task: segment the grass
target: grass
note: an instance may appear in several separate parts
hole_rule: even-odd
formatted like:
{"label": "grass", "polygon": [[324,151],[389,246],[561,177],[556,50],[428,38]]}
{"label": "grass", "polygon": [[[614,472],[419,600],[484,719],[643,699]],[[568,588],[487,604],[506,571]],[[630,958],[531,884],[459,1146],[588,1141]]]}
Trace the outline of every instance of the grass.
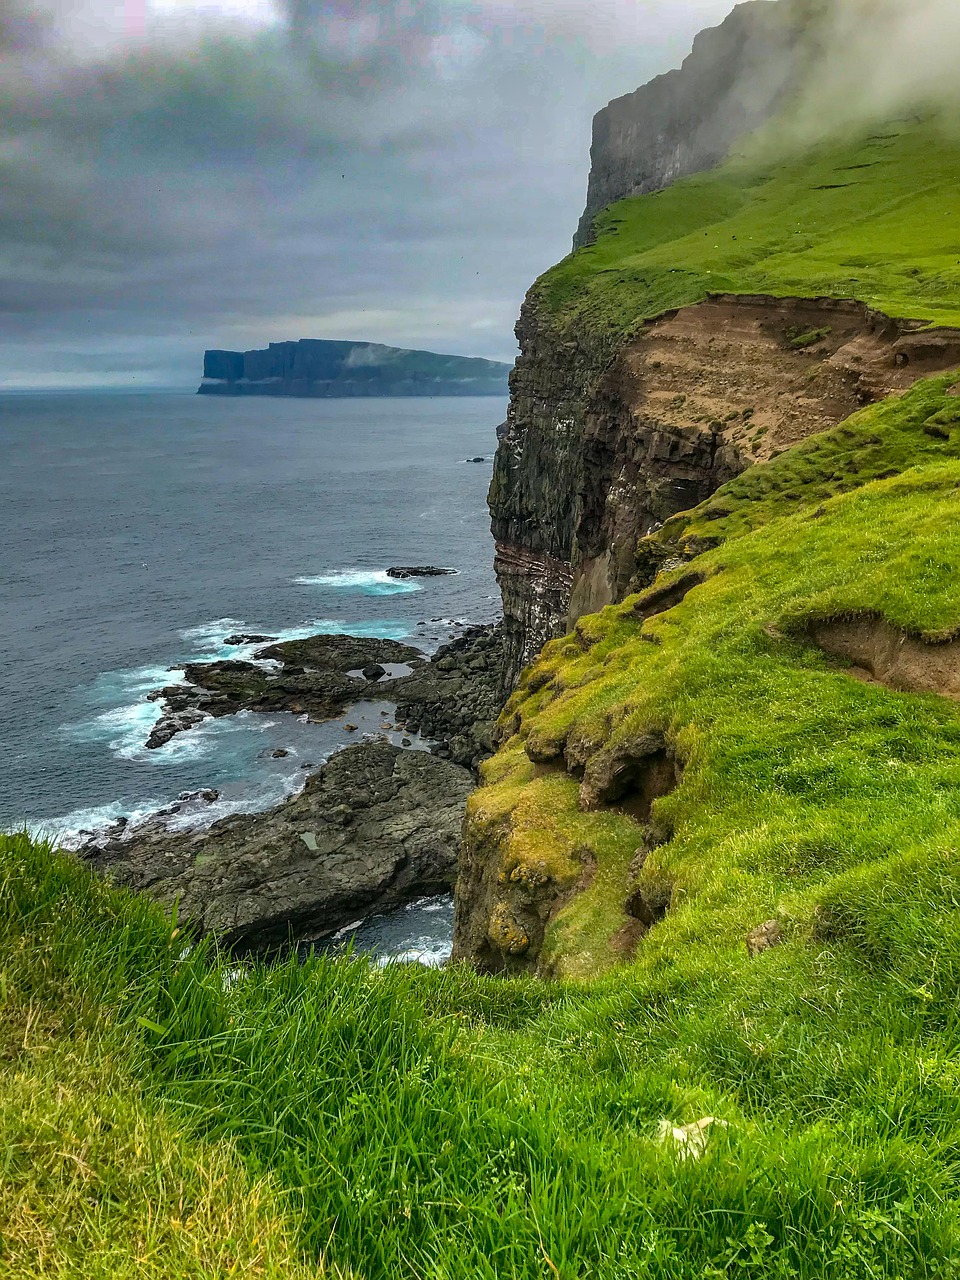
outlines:
{"label": "grass", "polygon": [[[74,861],[17,836],[0,839],[2,1275],[321,1275],[360,1278],[658,1280],[894,1280],[960,1275],[960,707],[860,683],[791,636],[805,616],[870,610],[916,632],[940,636],[960,631],[960,459],[923,425],[955,403],[943,378],[852,422],[908,468],[879,480],[869,455],[848,493],[823,490],[843,427],[757,470],[725,516],[724,541],[694,562],[705,581],[672,611],[641,623],[630,601],[580,623],[577,635],[549,646],[508,709],[515,736],[489,765],[471,819],[494,830],[513,866],[536,862],[561,881],[587,846],[597,860],[597,879],[554,920],[547,943],[563,982],[486,979],[460,967],[436,973],[324,958],[234,971],[207,946],[191,949],[158,908],[105,886]],[[547,755],[572,738],[586,759],[652,728],[664,730],[686,764],[681,786],[654,809],[667,841],[643,869],[670,897],[671,909],[624,966],[607,945],[622,922],[628,863],[643,833],[625,814],[579,812],[575,778],[531,766],[525,743]],[[688,1161],[657,1141],[659,1122],[689,1123],[719,1117],[703,1158]],[[752,960],[744,935],[771,917],[781,921],[784,944]],[[809,490],[799,508],[767,480],[801,461]]]}
{"label": "grass", "polygon": [[669,520],[661,531],[641,542],[637,556],[642,567],[663,557],[665,549],[689,555],[803,509],[816,509],[829,498],[854,490],[871,481],[896,475],[915,467],[960,458],[960,397],[956,396],[957,374],[923,380],[904,396],[891,398],[858,412],[835,429],[812,436],[766,464],[754,466],[723,487],[692,512],[683,513]]}
{"label": "grass", "polygon": [[682,181],[660,193],[617,202],[597,217],[597,242],[574,253],[543,276],[535,287],[540,318],[561,332],[590,333],[612,353],[618,343],[644,321],[717,293],[856,298],[891,316],[960,327],[960,183],[960,128],[938,119],[899,121],[876,133],[831,138],[813,147],[787,147],[779,130],[771,129],[718,169]]}
{"label": "grass", "polygon": [[[3,1209],[29,1222],[31,1232],[4,1236],[2,1262],[10,1275],[301,1275],[310,1267],[283,1252],[293,1236],[310,1259],[321,1251],[357,1276],[521,1277],[794,1277],[949,1276],[957,1270],[953,1136],[958,1120],[955,1019],[935,988],[906,996],[839,946],[785,950],[752,969],[712,950],[641,968],[628,982],[552,988],[527,981],[500,983],[461,971],[427,974],[323,960],[251,971],[230,986],[210,953],[182,955],[181,940],[156,909],[96,884],[84,870],[19,838],[2,842],[4,1010],[57,1008],[58,1024],[36,1029],[49,1071],[20,1053],[19,1076],[51,1085],[30,1098],[5,1083]],[[709,1113],[726,1118],[702,1161],[683,1161],[654,1141],[660,1117],[683,1121]],[[279,1252],[278,1266],[246,1269],[238,1218],[256,1226],[250,1245]]]}

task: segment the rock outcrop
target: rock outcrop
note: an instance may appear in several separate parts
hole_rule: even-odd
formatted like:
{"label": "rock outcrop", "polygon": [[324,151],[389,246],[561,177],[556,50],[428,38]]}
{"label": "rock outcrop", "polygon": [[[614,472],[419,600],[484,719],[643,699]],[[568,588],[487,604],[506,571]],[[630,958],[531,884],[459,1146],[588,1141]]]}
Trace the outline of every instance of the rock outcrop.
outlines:
{"label": "rock outcrop", "polygon": [[397,721],[408,729],[436,742],[435,753],[474,770],[494,751],[494,729],[503,704],[504,662],[504,639],[501,627],[480,626],[468,629],[453,641],[439,649],[428,664],[395,682],[393,696],[398,697]]}
{"label": "rock outcrop", "polygon": [[718,165],[736,143],[768,120],[803,79],[815,54],[814,44],[799,37],[809,26],[810,4],[803,0],[772,4],[765,0],[752,0],[737,7],[720,26],[701,32],[681,68],[661,76],[632,93],[613,101],[595,116],[587,203],[574,243],[576,248],[592,240],[594,218],[603,208],[625,197],[656,192],[684,177]]}
{"label": "rock outcrop", "polygon": [[[247,709],[263,712],[280,711],[308,715],[316,720],[327,720],[340,714],[351,704],[368,697],[382,697],[386,691],[383,686],[384,663],[409,668],[426,662],[423,652],[395,640],[334,635],[317,635],[306,639],[277,643],[257,651],[255,662],[232,660],[189,664],[185,669],[186,683],[168,686],[149,695],[152,701],[162,701],[165,710],[145,745],[151,750],[163,746],[177,734],[198,726],[207,716],[222,717]],[[229,636],[225,643],[249,638]]]}
{"label": "rock outcrop", "polygon": [[199,934],[211,933],[239,953],[268,951],[330,934],[359,917],[396,908],[417,897],[449,891],[455,879],[465,803],[475,783],[469,771],[424,752],[404,751],[384,742],[363,743],[340,752],[309,779],[303,793],[268,813],[230,817],[201,832],[168,831],[161,820],[119,830],[106,839],[94,839],[79,851],[88,864],[117,883],[171,904],[177,901],[179,917]]}
{"label": "rock outcrop", "polygon": [[271,344],[266,349],[243,352],[209,350],[205,353],[203,378],[198,394],[228,396],[285,396],[315,398],[335,398],[373,396],[506,396],[510,365],[490,360],[392,348],[378,344],[305,339]]}
{"label": "rock outcrop", "polygon": [[394,701],[398,727],[431,740],[433,753],[475,770],[494,749],[493,730],[503,704],[504,644],[500,626],[469,627],[450,643],[441,647],[429,660],[421,651],[395,640],[323,634],[274,644],[257,651],[253,662],[228,660],[188,665],[184,672],[188,683],[170,686],[147,695],[165,707],[145,746],[152,749],[162,747],[178,733],[192,729],[208,718],[232,715],[244,710],[305,714],[320,722],[341,715],[353,704],[369,699]]}
{"label": "rock outcrop", "polygon": [[836,425],[861,406],[910,387],[915,380],[960,363],[960,334],[952,330],[933,335],[918,323],[892,321],[858,303],[840,300],[720,295],[653,320],[613,348],[585,331],[576,342],[561,341],[541,307],[536,286],[527,299],[517,329],[522,351],[514,375],[507,428],[500,441],[490,493],[497,573],[503,599],[507,677],[510,684],[549,639],[564,634],[579,617],[619,600],[650,579],[637,578],[636,543],[676,513],[692,508],[748,467],[772,457],[808,436]]}

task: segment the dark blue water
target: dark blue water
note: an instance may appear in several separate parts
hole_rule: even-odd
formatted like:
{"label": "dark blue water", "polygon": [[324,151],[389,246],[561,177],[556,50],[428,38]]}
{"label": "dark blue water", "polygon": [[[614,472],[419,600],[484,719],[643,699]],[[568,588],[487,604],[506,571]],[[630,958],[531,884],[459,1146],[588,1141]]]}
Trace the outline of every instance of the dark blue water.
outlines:
{"label": "dark blue water", "polygon": [[[158,709],[147,692],[176,679],[172,670],[188,660],[248,654],[221,644],[232,631],[252,631],[286,638],[325,630],[418,639],[428,648],[450,632],[443,619],[487,621],[498,612],[485,498],[491,469],[463,459],[493,453],[506,404],[497,400],[224,400],[172,394],[3,395],[0,399],[0,593],[5,675],[0,693],[0,829],[25,823],[58,835],[122,814],[138,815],[199,787],[215,787],[224,793],[215,815],[273,804],[301,782],[305,764],[316,764],[344,740],[339,726],[310,726],[291,717],[246,715],[211,722],[154,752],[143,748]],[[384,578],[387,566],[406,563],[450,564],[461,575],[399,584]],[[275,747],[291,751],[286,760],[271,759]]]}

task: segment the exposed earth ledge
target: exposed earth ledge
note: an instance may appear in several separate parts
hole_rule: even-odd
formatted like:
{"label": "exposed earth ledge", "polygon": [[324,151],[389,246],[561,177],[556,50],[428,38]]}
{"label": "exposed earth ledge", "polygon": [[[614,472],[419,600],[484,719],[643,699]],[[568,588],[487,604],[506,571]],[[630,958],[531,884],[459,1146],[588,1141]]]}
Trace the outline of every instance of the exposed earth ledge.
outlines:
{"label": "exposed earth ledge", "polygon": [[849,673],[857,678],[884,685],[895,692],[930,693],[960,701],[960,638],[931,639],[908,633],[875,614],[861,614],[811,622],[806,629],[806,637],[827,655],[852,664]]}
{"label": "exposed earth ledge", "polygon": [[807,437],[839,424],[858,408],[909,388],[918,379],[960,364],[960,329],[931,329],[919,321],[897,321],[852,300],[719,294],[652,320],[621,345],[611,359],[600,338],[562,342],[543,319],[536,287],[525,303],[517,329],[522,351],[512,379],[509,417],[499,445],[490,494],[498,577],[504,601],[508,684],[550,639],[564,634],[577,618],[624,598],[635,582],[637,541],[676,513],[692,508],[754,463],[766,461]]}

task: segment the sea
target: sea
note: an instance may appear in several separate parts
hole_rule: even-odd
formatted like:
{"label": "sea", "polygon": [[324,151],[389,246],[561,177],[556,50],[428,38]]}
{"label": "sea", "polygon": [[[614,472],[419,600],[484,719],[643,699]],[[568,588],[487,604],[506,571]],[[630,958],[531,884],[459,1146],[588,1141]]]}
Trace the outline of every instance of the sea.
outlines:
{"label": "sea", "polygon": [[[247,713],[210,721],[151,752],[144,745],[160,709],[146,695],[176,680],[185,662],[249,656],[256,646],[225,646],[224,639],[239,632],[289,639],[326,631],[404,639],[430,652],[466,624],[491,621],[499,614],[486,495],[504,401],[495,398],[319,400],[218,398],[168,392],[6,393],[0,393],[0,611],[5,677],[0,686],[0,830],[28,829],[65,845],[123,815],[136,821],[194,791],[215,788],[220,799],[186,811],[184,821],[198,824],[275,805],[302,787],[306,774],[351,739],[341,721],[312,726],[291,715]],[[441,898],[345,931],[340,941],[385,957],[440,962],[448,952],[453,908]],[[386,568],[404,564],[455,567],[457,575],[395,582]],[[377,725],[381,708],[369,707],[363,724]]]}

